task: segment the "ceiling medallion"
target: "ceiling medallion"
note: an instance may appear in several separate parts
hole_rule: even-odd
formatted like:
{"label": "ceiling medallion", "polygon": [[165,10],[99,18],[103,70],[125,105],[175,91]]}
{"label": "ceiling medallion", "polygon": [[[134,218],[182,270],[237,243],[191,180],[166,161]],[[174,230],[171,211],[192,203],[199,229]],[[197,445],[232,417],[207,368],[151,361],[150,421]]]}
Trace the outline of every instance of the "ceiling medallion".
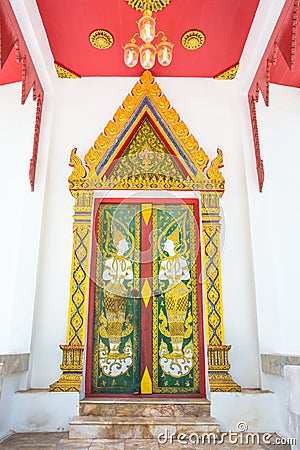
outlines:
{"label": "ceiling medallion", "polygon": [[197,30],[189,30],[183,35],[181,40],[182,46],[188,50],[196,50],[201,47],[204,43],[205,41],[205,37],[203,33],[201,31]]}
{"label": "ceiling medallion", "polygon": [[171,0],[126,0],[129,5],[139,11],[144,11],[148,10],[152,12],[158,11],[161,10],[169,4]]}
{"label": "ceiling medallion", "polygon": [[113,44],[114,40],[112,34],[105,30],[95,30],[90,34],[89,38],[92,45],[96,48],[101,49],[105,49],[110,48]]}

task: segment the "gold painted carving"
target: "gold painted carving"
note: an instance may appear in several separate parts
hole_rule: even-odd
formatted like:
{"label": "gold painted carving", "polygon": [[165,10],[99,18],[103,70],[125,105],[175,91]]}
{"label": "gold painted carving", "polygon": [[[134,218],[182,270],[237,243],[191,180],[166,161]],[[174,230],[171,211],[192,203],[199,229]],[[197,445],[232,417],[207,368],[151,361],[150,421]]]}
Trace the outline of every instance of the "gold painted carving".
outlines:
{"label": "gold painted carving", "polygon": [[[72,185],[70,185],[70,189],[80,189],[81,182],[88,188],[98,188],[94,185],[100,180],[96,180],[96,168],[130,118],[143,99],[147,96],[168,127],[188,158],[194,166],[198,172],[197,178],[200,179],[201,175],[208,164],[208,158],[203,149],[199,147],[198,143],[187,127],[173,107],[171,107],[169,102],[155,81],[150,71],[145,71],[133,88],[130,94],[126,98],[121,106],[114,115],[113,120],[109,122],[94,144],[87,153],[84,158],[86,165],[89,169],[89,174],[86,178],[79,179]],[[216,189],[221,189],[218,187],[213,186]],[[206,179],[203,174],[202,178]]]}
{"label": "gold painted carving", "polygon": [[[63,354],[62,374],[59,380],[49,388],[55,391],[79,391],[82,375],[82,356],[84,345],[86,326],[86,314],[88,279],[88,266],[90,247],[90,234],[92,201],[94,190],[107,189],[149,189],[192,190],[201,191],[202,211],[202,241],[205,279],[204,286],[204,295],[206,308],[209,376],[212,391],[239,391],[239,386],[234,383],[229,374],[228,353],[230,346],[224,346],[222,295],[220,255],[220,215],[219,200],[225,191],[224,180],[220,170],[223,166],[223,158],[222,151],[218,149],[218,155],[212,161],[206,173],[204,173],[209,163],[208,157],[172,107],[149,71],[145,71],[114,116],[84,158],[89,174],[85,169],[81,160],[76,153],[76,148],[71,151],[70,166],[74,168],[69,178],[70,191],[75,198],[73,234],[73,249],[67,337],[67,344],[62,346]],[[100,174],[96,174],[96,169],[104,156],[113,144],[144,97],[148,97],[184,152],[187,159],[197,169],[194,176],[189,169],[187,176],[152,173],[145,173],[146,166],[137,167],[137,171],[123,178],[113,172],[107,176],[106,171],[122,146],[121,142],[109,161],[105,163]],[[151,295],[150,287],[144,284],[143,298],[147,305]],[[150,219],[151,212],[146,203],[143,212],[145,223]],[[190,331],[192,318],[187,316],[184,325],[185,334]],[[165,332],[171,333],[166,324],[168,320],[166,316],[160,318],[162,328],[165,324]],[[160,350],[154,336],[154,350],[157,354]],[[147,373],[143,385],[148,389]],[[182,335],[178,330],[174,330],[174,336]],[[171,307],[166,309],[168,315],[172,313]],[[154,302],[154,315],[158,313]],[[198,318],[194,316],[194,327]],[[182,328],[182,322],[176,324]],[[154,383],[156,374],[154,369]]]}
{"label": "gold painted carving", "polygon": [[77,149],[78,148],[74,148],[71,152],[69,165],[75,169],[73,171],[69,177],[68,181],[70,182],[74,181],[78,179],[85,178],[86,176],[86,171],[82,163],[80,158],[76,155]]}
{"label": "gold painted carving", "polygon": [[146,225],[147,226],[151,217],[152,213],[152,204],[142,204],[142,214],[144,221]]}
{"label": "gold painted carving", "polygon": [[[114,116],[113,121],[110,121],[98,138],[85,156],[84,160],[89,170],[89,174],[84,173],[82,163],[73,150],[71,154],[71,160],[70,164],[75,168],[69,179],[69,186],[71,191],[85,189],[163,189],[186,190],[211,190],[224,191],[224,179],[218,170],[223,166],[218,162],[222,159],[222,152],[218,149],[218,156],[213,162],[209,171],[210,177],[206,177],[204,172],[209,162],[209,158],[185,125],[181,120],[175,109],[171,107],[169,102],[156,83],[150,71],[145,71],[141,77]],[[125,156],[125,163],[130,158],[130,166],[136,165],[136,173],[126,178],[113,174],[106,178],[105,171],[111,161],[102,169],[101,175],[96,175],[96,169],[133,113],[146,95],[151,101],[183,149],[187,157],[192,163],[197,171],[195,176],[189,175],[185,177],[175,174],[171,177],[168,170],[164,171],[169,175],[163,175],[155,173],[145,173],[145,167],[141,174],[142,162],[138,155],[132,154]],[[167,154],[162,163],[168,164]],[[158,157],[165,155],[157,153]]]}
{"label": "gold painted carving", "polygon": [[91,33],[89,37],[91,45],[96,48],[99,49],[107,49],[111,47],[113,45],[114,41],[113,37],[111,33],[105,30],[96,30]]}
{"label": "gold painted carving", "polygon": [[149,373],[148,367],[146,365],[146,367],[143,374],[141,382],[141,394],[152,394],[153,390],[152,384],[152,380]]}
{"label": "gold painted carving", "polygon": [[138,11],[144,11],[148,10],[153,12],[161,10],[167,6],[170,2],[172,0],[126,0],[127,2],[130,6]]}
{"label": "gold painted carving", "polygon": [[75,223],[73,234],[74,238],[71,285],[71,294],[72,300],[70,304],[67,340],[68,343],[76,345],[84,345],[84,326],[86,311],[86,302],[85,302],[88,284],[88,265],[89,253],[90,231],[90,224],[81,224],[79,225]]}
{"label": "gold painted carving", "polygon": [[206,206],[202,204],[202,241],[204,260],[204,292],[206,301],[207,333],[207,341],[209,345],[222,345],[224,341],[224,335],[222,315],[222,297],[221,274],[220,247],[220,228],[221,230],[219,211],[219,200],[216,198],[213,212]]}
{"label": "gold painted carving", "polygon": [[214,77],[214,79],[219,80],[233,80],[236,76],[237,72],[239,68],[239,64],[237,64],[232,67],[224,72]]}
{"label": "gold painted carving", "polygon": [[80,78],[80,76],[74,73],[60,65],[56,63],[55,62],[55,67],[59,78]]}
{"label": "gold painted carving", "polygon": [[181,41],[183,47],[188,50],[196,50],[200,48],[205,42],[205,35],[199,30],[189,30],[182,36]]}
{"label": "gold painted carving", "polygon": [[145,118],[134,135],[130,143],[120,158],[116,160],[113,170],[113,177],[115,178],[119,177],[123,179],[136,173],[149,173],[154,174],[163,173],[174,178],[184,175],[177,163],[177,159],[171,154],[169,152],[162,140],[151,124],[148,118]]}
{"label": "gold painted carving", "polygon": [[[158,231],[158,221],[159,215],[157,209],[154,209],[152,218],[153,230],[153,240],[159,244],[153,247],[153,266],[152,270],[153,280],[153,290],[157,292],[160,288],[159,277],[168,279],[170,272],[176,267],[181,267],[183,275],[175,274],[175,286],[169,276],[169,288],[165,293],[163,302],[153,301],[153,317],[152,326],[153,348],[153,359],[152,372],[154,389],[156,393],[189,393],[199,387],[198,352],[198,322],[196,281],[197,277],[197,268],[195,264],[188,270],[185,258],[189,253],[195,256],[197,247],[195,229],[191,229],[189,249],[183,248],[179,253],[175,250],[175,256],[168,255],[159,262],[159,257],[162,253],[162,241],[164,235],[173,241],[176,249],[179,243],[181,234],[182,243],[188,242],[185,236],[185,225],[186,217],[185,212],[181,217],[182,227],[180,231],[177,227],[169,234],[170,226],[165,229],[160,237]],[[174,385],[170,386],[167,380],[163,384],[159,382],[159,366],[165,374],[178,379]],[[184,385],[180,385],[179,378],[188,375],[193,369],[193,373]],[[171,340],[169,346],[163,337],[159,338],[160,334]],[[182,282],[182,278],[189,278],[187,285]],[[192,336],[189,342],[184,341]],[[162,308],[164,303],[165,313]]]}
{"label": "gold painted carving", "polygon": [[209,344],[208,349],[208,362],[209,376],[210,388],[211,392],[237,392],[241,391],[241,387],[233,381],[232,377],[229,373],[230,365],[228,361],[228,353],[231,347],[230,345],[214,345],[210,346]]}
{"label": "gold painted carving", "polygon": [[82,379],[83,355],[84,349],[84,345],[61,345],[60,347],[63,351],[63,359],[62,363],[60,367],[63,372],[58,381],[50,385],[50,391],[59,392],[79,392]]}
{"label": "gold painted carving", "polygon": [[[107,290],[104,293],[104,303],[105,315],[103,311],[100,317],[100,322],[99,333],[102,338],[108,339],[109,345],[106,345],[102,339],[100,341],[100,353],[99,364],[105,375],[111,377],[115,377],[127,373],[133,362],[132,340],[129,336],[121,353],[120,350],[121,338],[126,337],[131,335],[133,331],[133,325],[130,321],[131,319],[129,315],[126,316],[127,297],[120,296]],[[115,286],[111,288],[120,290],[125,289],[120,283],[115,282]],[[124,260],[119,260],[120,263],[125,262]]]}
{"label": "gold painted carving", "polygon": [[70,188],[72,195],[80,189],[102,190],[125,189],[143,189],[162,190],[166,189],[179,190],[189,190],[206,191],[217,189],[222,194],[224,190],[224,183],[216,183],[215,180],[208,180],[202,173],[202,177],[193,179],[189,177],[186,178],[182,177],[174,178],[166,175],[154,174],[140,174],[140,173],[127,178],[113,177],[106,178],[106,175],[101,178],[96,177],[79,180],[75,180],[70,183]]}
{"label": "gold painted carving", "polygon": [[152,292],[148,279],[146,279],[143,285],[141,292],[144,303],[146,308],[147,308],[152,294]]}
{"label": "gold painted carving", "polygon": [[[220,250],[220,234],[221,230],[219,200],[217,193],[202,193],[202,247],[204,263],[204,295],[206,314],[206,324],[208,348],[208,370],[210,386],[211,391],[220,392],[226,392],[241,391],[240,386],[235,383],[229,373],[230,366],[228,362],[228,352],[231,347],[224,345],[224,324],[222,298],[221,269]],[[208,172],[208,176],[215,177],[219,177],[219,168],[223,167],[222,153],[218,151],[218,156],[212,162]]]}
{"label": "gold painted carving", "polygon": [[218,156],[212,161],[210,166],[208,170],[207,171],[207,176],[214,184],[219,185],[224,185],[225,180],[224,179],[219,169],[223,167],[223,154],[221,150],[217,149]]}
{"label": "gold painted carving", "polygon": [[82,377],[82,367],[84,343],[85,339],[86,311],[86,304],[88,285],[88,270],[90,246],[90,229],[93,191],[78,191],[73,195],[75,196],[73,232],[73,241],[72,264],[70,286],[67,339],[67,345],[60,346],[63,351],[62,374],[57,382],[53,383],[50,387],[50,391],[60,391],[64,392],[79,391]]}

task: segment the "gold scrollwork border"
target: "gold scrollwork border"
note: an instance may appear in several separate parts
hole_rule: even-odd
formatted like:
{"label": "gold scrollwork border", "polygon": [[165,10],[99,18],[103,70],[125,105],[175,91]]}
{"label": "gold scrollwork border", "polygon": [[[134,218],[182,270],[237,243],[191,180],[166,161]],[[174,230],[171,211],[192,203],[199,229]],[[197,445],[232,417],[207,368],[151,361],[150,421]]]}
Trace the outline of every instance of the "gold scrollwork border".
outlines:
{"label": "gold scrollwork border", "polygon": [[86,312],[88,292],[88,269],[90,249],[90,232],[93,191],[78,191],[73,195],[75,196],[73,232],[73,241],[72,262],[69,301],[69,306],[67,332],[67,344],[59,346],[63,352],[63,360],[61,366],[62,373],[58,381],[50,385],[50,391],[63,392],[79,392],[82,378],[83,359],[83,355],[85,340],[86,318]]}

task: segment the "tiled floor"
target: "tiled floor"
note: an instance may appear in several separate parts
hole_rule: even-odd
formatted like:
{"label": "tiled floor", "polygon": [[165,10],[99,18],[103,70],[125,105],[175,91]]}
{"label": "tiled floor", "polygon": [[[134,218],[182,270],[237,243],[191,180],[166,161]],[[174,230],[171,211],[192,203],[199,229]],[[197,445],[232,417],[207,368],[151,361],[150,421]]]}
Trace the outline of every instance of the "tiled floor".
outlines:
{"label": "tiled floor", "polygon": [[205,444],[194,445],[189,443],[183,444],[176,442],[164,444],[160,444],[155,440],[142,440],[138,439],[134,440],[125,439],[115,440],[96,439],[90,440],[68,440],[68,433],[18,433],[11,436],[0,444],[0,450],[24,449],[31,450],[43,449],[46,450],[101,450],[136,450],[182,450],[186,449],[219,450],[290,450],[290,446],[286,444],[284,445],[274,443],[278,435],[274,435],[268,444],[262,442],[259,444],[232,443],[229,439],[225,438],[225,442],[221,444]]}

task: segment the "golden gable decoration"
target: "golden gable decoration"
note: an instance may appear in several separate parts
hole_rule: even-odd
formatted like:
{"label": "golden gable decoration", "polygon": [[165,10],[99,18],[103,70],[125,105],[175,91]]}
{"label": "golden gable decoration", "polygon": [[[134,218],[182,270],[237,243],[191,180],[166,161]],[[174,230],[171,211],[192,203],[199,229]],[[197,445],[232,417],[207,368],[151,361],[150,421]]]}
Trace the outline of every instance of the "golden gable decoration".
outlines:
{"label": "golden gable decoration", "polygon": [[[190,190],[217,190],[221,196],[224,191],[224,179],[218,170],[222,165],[217,166],[216,161],[222,161],[222,151],[218,148],[218,156],[211,163],[206,176],[204,172],[209,163],[209,159],[203,148],[200,148],[198,143],[176,111],[171,105],[159,87],[150,71],[145,71],[115,114],[112,121],[110,121],[85,156],[84,161],[89,171],[87,175],[81,159],[76,155],[76,148],[71,151],[70,166],[75,168],[69,178],[69,187],[71,191],[82,189],[119,189],[121,181],[112,177],[108,180],[105,174],[106,170],[113,158],[109,162],[98,175],[95,171],[134,112],[141,104],[142,100],[147,97],[168,127],[184,153],[195,169],[194,174],[178,153],[177,155],[181,160],[189,174],[186,178],[178,179],[167,178],[165,185],[159,176],[143,177],[140,175],[132,178],[129,183],[121,184],[124,189],[134,189],[143,188],[162,189],[166,188]],[[142,113],[150,114],[149,108],[146,104]],[[117,148],[120,149],[125,141],[125,137]],[[147,182],[151,177],[151,183]]]}

